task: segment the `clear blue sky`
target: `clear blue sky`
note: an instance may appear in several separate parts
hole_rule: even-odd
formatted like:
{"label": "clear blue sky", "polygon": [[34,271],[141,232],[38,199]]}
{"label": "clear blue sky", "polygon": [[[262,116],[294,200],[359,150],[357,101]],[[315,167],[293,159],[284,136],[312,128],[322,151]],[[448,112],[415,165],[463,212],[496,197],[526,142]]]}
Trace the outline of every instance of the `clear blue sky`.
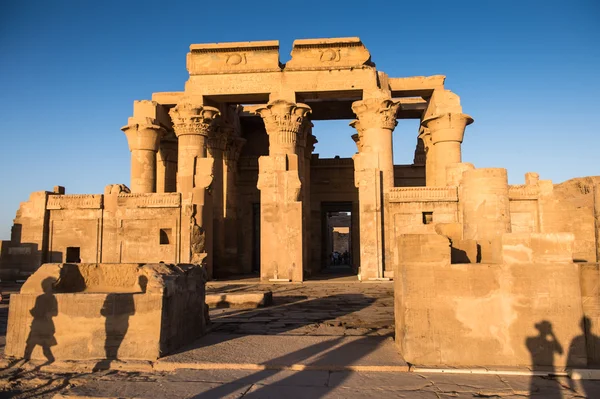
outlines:
{"label": "clear blue sky", "polygon": [[[378,68],[395,77],[442,74],[447,76],[446,86],[461,96],[464,111],[476,119],[467,130],[462,159],[479,167],[507,167],[512,185],[522,183],[525,171],[538,171],[543,178],[560,182],[573,177],[600,174],[600,99],[600,2],[596,0],[480,1],[297,1],[216,1],[21,1],[4,1],[0,6],[0,112],[2,189],[0,193],[0,238],[7,239],[19,202],[27,200],[31,191],[51,190],[54,185],[65,185],[68,193],[101,193],[108,183],[129,183],[129,152],[121,126],[125,125],[135,99],[149,99],[154,91],[182,91],[186,80],[185,57],[190,44],[232,41],[280,40],[282,62],[288,61],[293,39],[345,36],[358,36],[363,40]],[[317,150],[322,157],[351,155],[355,151],[347,121],[316,122]],[[416,121],[401,121],[395,133],[395,163],[411,163],[416,139]]]}

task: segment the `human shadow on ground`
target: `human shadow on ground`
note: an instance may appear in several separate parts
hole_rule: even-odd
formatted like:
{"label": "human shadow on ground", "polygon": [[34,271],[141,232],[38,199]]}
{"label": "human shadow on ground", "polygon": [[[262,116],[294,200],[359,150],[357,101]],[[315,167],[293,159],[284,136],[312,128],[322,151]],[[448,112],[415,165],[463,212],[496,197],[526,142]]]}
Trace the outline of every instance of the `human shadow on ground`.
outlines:
{"label": "human shadow on ground", "polygon": [[[334,368],[353,365],[353,363],[363,358],[383,344],[385,339],[381,337],[360,337],[350,342],[343,342],[346,337],[339,336],[323,342],[318,343],[271,360],[262,364],[265,369],[224,384],[193,396],[192,399],[226,397],[245,387],[252,386],[252,390],[245,393],[243,398],[252,398],[271,397],[275,392],[278,397],[293,396],[298,394],[297,390],[299,385],[310,389],[310,398],[318,398],[324,396],[333,389],[343,383],[350,374],[349,370],[338,372],[334,378],[326,378],[326,386],[315,381],[314,385],[309,382],[315,380],[315,373],[325,373]],[[299,364],[304,365],[306,369],[290,373],[286,367]],[[367,344],[371,340],[376,341]]]}
{"label": "human shadow on ground", "polygon": [[24,360],[30,360],[33,352],[36,346],[40,346],[47,361],[39,367],[53,363],[55,358],[50,347],[58,345],[54,334],[56,332],[53,318],[58,315],[58,303],[53,291],[57,280],[53,277],[47,277],[41,283],[43,294],[36,297],[34,307],[30,309],[30,313],[33,317],[24,353]]}
{"label": "human shadow on ground", "polygon": [[[107,295],[100,313],[105,319],[105,341],[104,346],[105,354],[105,358],[96,363],[93,370],[104,370],[109,369],[112,362],[118,359],[118,353],[121,346],[129,329],[129,320],[135,313],[134,293],[111,293]],[[147,278],[140,275],[138,283],[143,294],[146,290],[147,284]]]}
{"label": "human shadow on ground", "polygon": [[[535,382],[541,377],[536,376],[536,372],[550,372],[554,371],[554,358],[555,354],[563,355],[563,348],[554,334],[551,323],[547,319],[533,325],[538,331],[538,335],[527,338],[525,344],[530,353],[533,374],[530,381],[530,394],[538,392],[540,388]],[[553,384],[544,384],[543,391],[543,397],[547,399],[562,398],[561,387],[557,382]]]}
{"label": "human shadow on ground", "polygon": [[[346,318],[346,321],[340,321],[336,319],[348,315],[370,306],[376,299],[359,294],[337,294],[325,297],[308,299],[304,296],[279,296],[274,299],[274,305],[265,308],[247,309],[228,308],[216,317],[211,316],[211,324],[208,329],[210,333],[190,344],[178,349],[169,355],[174,355],[198,348],[215,344],[205,337],[213,333],[220,333],[223,340],[232,339],[245,335],[295,335],[294,330],[309,326],[317,327],[330,322],[342,327],[346,324],[361,323],[357,318]],[[297,335],[330,335],[312,331],[308,334],[304,331]]]}
{"label": "human shadow on ground", "polygon": [[[256,390],[246,393],[244,397],[260,397],[266,388],[258,383],[266,381],[276,381],[277,386],[290,386],[298,379],[310,379],[315,370],[329,370],[333,364],[337,367],[351,365],[375,350],[389,338],[381,336],[363,337],[356,337],[350,342],[345,342],[349,337],[332,335],[327,338],[323,337],[323,341],[269,360],[260,364],[264,369],[201,393],[192,398],[196,399],[222,397],[232,394],[243,387],[258,384]],[[275,308],[271,314],[274,319],[272,323],[280,326],[268,335],[294,335],[293,330],[311,324],[319,324],[338,317],[351,314],[372,304],[376,300],[360,294],[339,294],[326,297],[313,299],[286,304]],[[264,313],[260,310],[246,311],[245,316],[250,320],[254,317],[264,319]],[[292,373],[281,371],[288,368],[292,365],[305,365],[308,370]],[[228,339],[236,339],[240,334],[222,334],[223,342]],[[346,378],[341,375],[326,388],[334,387]],[[311,391],[311,397],[321,397],[316,393]],[[317,391],[324,393],[322,385]],[[197,343],[202,347],[202,339]],[[265,345],[264,351],[270,351]],[[237,318],[239,314],[231,317]]]}
{"label": "human shadow on ground", "polygon": [[[582,333],[573,339],[569,348],[567,364],[572,365],[579,364],[579,355],[581,352],[581,348],[584,348],[587,355],[587,364],[588,368],[599,368],[598,355],[600,352],[600,337],[593,334],[592,329],[593,325],[591,320],[587,317],[583,317],[579,325],[581,329]],[[569,379],[569,387],[574,391],[584,393],[586,397],[591,398],[600,397],[600,381],[590,380],[579,380]]]}

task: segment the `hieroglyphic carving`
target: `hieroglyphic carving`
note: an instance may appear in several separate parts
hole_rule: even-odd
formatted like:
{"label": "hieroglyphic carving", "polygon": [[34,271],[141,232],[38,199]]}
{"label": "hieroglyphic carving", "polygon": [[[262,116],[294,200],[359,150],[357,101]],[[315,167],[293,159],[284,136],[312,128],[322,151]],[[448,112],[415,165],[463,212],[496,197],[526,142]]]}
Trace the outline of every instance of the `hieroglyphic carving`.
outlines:
{"label": "hieroglyphic carving", "polygon": [[540,193],[539,186],[535,185],[509,185],[508,192],[509,200],[534,200],[538,198]]}
{"label": "hieroglyphic carving", "polygon": [[392,188],[386,195],[386,197],[389,202],[458,202],[458,191],[457,187],[404,187],[400,188]]}
{"label": "hieroglyphic carving", "polygon": [[49,195],[47,205],[47,209],[51,210],[68,209],[101,209],[103,206],[103,195],[99,194],[97,195],[75,194],[73,195]]}
{"label": "hieroglyphic carving", "polygon": [[180,206],[181,202],[181,197],[180,193],[137,193],[133,194],[123,193],[118,195],[117,204],[121,206],[132,208],[175,208]]}

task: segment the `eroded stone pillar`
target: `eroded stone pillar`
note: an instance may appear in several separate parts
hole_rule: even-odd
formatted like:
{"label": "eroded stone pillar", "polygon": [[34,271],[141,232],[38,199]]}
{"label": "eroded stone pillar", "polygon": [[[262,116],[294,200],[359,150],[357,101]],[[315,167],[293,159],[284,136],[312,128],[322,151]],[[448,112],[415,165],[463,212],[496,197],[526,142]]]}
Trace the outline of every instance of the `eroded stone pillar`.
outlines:
{"label": "eroded stone pillar", "polygon": [[210,279],[213,273],[212,252],[212,200],[209,188],[213,181],[213,173],[214,160],[207,157],[206,143],[208,138],[215,126],[215,120],[219,114],[219,110],[213,107],[204,106],[183,102],[170,110],[175,132],[178,138],[177,190],[182,196],[181,251],[181,263],[204,263]]}
{"label": "eroded stone pillar", "polygon": [[358,136],[353,136],[360,153],[353,155],[355,167],[355,184],[359,191],[360,254],[360,272],[359,276],[360,280],[384,279],[385,248],[384,241],[390,238],[391,234],[385,235],[383,201],[384,193],[394,187],[394,175],[392,141],[392,133],[397,123],[396,116],[399,104],[388,98],[371,98],[353,103],[352,108],[358,119],[349,124],[357,129]]}
{"label": "eroded stone pillar", "polygon": [[461,113],[444,113],[446,114],[436,115],[428,119],[424,119],[422,123],[425,128],[429,129],[431,136],[431,144],[433,144],[435,161],[434,162],[435,186],[446,186],[446,166],[449,164],[462,162],[461,151],[461,144],[463,140],[466,126],[472,123],[473,119],[468,115]]}
{"label": "eroded stone pillar", "polygon": [[169,140],[164,140],[160,142],[159,149],[157,153],[157,173],[156,192],[160,193],[173,192],[177,192],[177,148],[178,144],[177,141]]}
{"label": "eroded stone pillar", "polygon": [[156,191],[156,154],[158,150],[160,139],[165,130],[155,121],[150,118],[129,118],[129,123],[121,129],[126,135],[131,155],[131,191],[134,193],[151,193]]}
{"label": "eroded stone pillar", "polygon": [[422,141],[424,146],[425,156],[425,164],[426,186],[431,187],[436,186],[435,161],[435,152],[431,137],[431,133],[429,129],[422,127],[419,137]]}
{"label": "eroded stone pillar", "polygon": [[273,100],[267,106],[258,108],[256,112],[262,117],[269,137],[269,156],[260,156],[259,161],[259,176],[257,185],[261,193],[261,280],[303,281],[303,212],[301,194],[301,167],[297,150],[298,136],[305,118],[310,111],[310,107],[304,104],[297,104],[284,100]]}
{"label": "eroded stone pillar", "polygon": [[243,273],[238,253],[239,248],[238,203],[238,192],[237,188],[238,162],[241,151],[246,140],[237,136],[229,136],[224,154],[224,167],[223,172],[225,213],[224,211],[225,245],[225,271],[232,273]]}

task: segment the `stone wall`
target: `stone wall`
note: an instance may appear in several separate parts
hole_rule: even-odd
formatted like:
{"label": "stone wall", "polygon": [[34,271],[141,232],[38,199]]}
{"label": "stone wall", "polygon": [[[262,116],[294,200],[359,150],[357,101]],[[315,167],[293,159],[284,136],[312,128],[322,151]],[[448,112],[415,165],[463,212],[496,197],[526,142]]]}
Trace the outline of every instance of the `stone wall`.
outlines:
{"label": "stone wall", "polygon": [[25,282],[19,294],[11,296],[5,355],[10,357],[46,360],[113,360],[117,359],[154,360],[192,341],[204,333],[207,320],[205,309],[205,289],[206,273],[202,267],[193,265],[139,264],[45,264]]}
{"label": "stone wall", "polygon": [[[569,261],[560,261],[573,236],[561,238],[564,244],[557,257],[547,256],[556,248],[551,245],[540,251],[547,239],[543,234],[533,237],[535,244],[522,235],[512,238],[511,242],[504,245],[504,256],[514,251],[516,240],[520,238],[519,249],[521,253],[541,254],[528,260],[522,259],[515,263],[502,255],[496,255],[501,262],[496,264],[450,264],[450,240],[440,235],[409,235],[400,235],[397,242],[402,258],[395,275],[402,275],[395,282],[396,342],[405,359],[412,364],[430,366],[552,366],[561,368],[567,365],[577,367],[586,365],[585,341],[580,326],[583,315],[581,297],[579,266]],[[549,242],[556,242],[556,238],[549,237]]]}

